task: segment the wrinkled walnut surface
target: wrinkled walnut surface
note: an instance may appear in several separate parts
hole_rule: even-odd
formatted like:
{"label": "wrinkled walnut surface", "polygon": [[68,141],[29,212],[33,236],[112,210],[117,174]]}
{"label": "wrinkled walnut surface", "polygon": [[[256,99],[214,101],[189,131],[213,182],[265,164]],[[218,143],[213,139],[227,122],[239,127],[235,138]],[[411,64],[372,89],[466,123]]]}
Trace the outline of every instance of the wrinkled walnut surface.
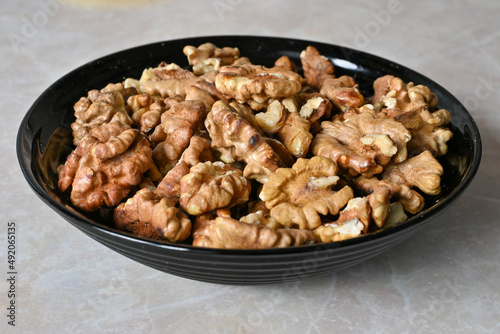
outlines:
{"label": "wrinkled walnut surface", "polygon": [[75,148],[59,170],[58,186],[61,191],[67,191],[74,207],[84,212],[92,212],[108,207],[114,210],[114,224],[118,228],[146,238],[187,243],[202,247],[252,249],[296,246],[350,239],[398,224],[423,210],[426,196],[441,193],[441,176],[446,172],[436,158],[446,153],[453,134],[447,127],[452,113],[438,107],[438,98],[428,87],[408,82],[390,74],[373,81],[373,97],[361,92],[357,81],[363,77],[335,76],[335,66],[314,47],[307,47],[300,55],[300,68],[286,55],[279,57],[269,69],[241,55],[238,48],[205,43],[198,46],[186,46],[183,50],[190,67],[183,68],[175,63],[161,62],[158,66],[144,69],[140,78],[129,78],[91,91],[74,104],[75,120],[71,126]]}

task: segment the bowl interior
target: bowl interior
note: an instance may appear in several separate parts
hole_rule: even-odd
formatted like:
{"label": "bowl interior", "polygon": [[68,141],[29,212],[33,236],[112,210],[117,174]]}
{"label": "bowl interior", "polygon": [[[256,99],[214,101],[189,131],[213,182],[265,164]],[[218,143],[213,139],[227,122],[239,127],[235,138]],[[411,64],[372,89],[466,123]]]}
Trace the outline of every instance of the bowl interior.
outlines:
{"label": "bowl interior", "polygon": [[[50,86],[36,101],[26,115],[19,129],[17,144],[18,159],[26,179],[39,197],[60,214],[76,226],[90,234],[99,231],[118,238],[125,238],[130,242],[135,242],[177,250],[194,249],[189,245],[147,240],[114,229],[106,211],[90,215],[83,215],[72,208],[68,196],[57,189],[57,167],[64,162],[73,148],[72,143],[70,125],[74,120],[73,105],[91,89],[99,89],[111,82],[118,82],[128,77],[139,78],[144,68],[157,66],[161,61],[173,62],[183,67],[189,67],[182,50],[185,45],[199,45],[206,42],[211,42],[219,46],[237,46],[243,56],[249,57],[252,62],[272,67],[275,60],[283,55],[288,55],[300,69],[300,52],[311,44],[334,63],[336,76],[350,75],[358,82],[363,95],[370,96],[373,92],[372,84],[375,79],[386,74],[392,74],[404,80],[428,86],[439,98],[438,107],[448,109],[452,115],[450,129],[455,133],[449,144],[449,154],[439,158],[445,170],[442,180],[442,192],[437,196],[425,196],[426,204],[424,211],[397,226],[357,238],[321,246],[325,249],[348,247],[380,239],[394,237],[399,231],[416,227],[446,207],[460,195],[472,179],[479,165],[481,153],[481,144],[478,129],[471,116],[459,101],[437,83],[403,66],[372,55],[339,46],[307,41],[267,37],[239,36],[211,36],[169,41],[137,47],[106,56],[77,68]],[[196,250],[218,254],[288,254],[313,250],[312,245],[289,249],[256,251]]]}

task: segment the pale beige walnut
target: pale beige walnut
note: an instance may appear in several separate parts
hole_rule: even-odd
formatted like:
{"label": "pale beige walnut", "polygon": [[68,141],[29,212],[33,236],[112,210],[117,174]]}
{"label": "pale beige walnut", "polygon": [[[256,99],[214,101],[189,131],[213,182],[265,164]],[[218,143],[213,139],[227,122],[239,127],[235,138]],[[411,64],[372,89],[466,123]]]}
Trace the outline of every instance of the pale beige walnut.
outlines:
{"label": "pale beige walnut", "polygon": [[258,111],[265,107],[270,99],[279,99],[291,96],[297,94],[301,88],[301,78],[299,74],[293,72],[280,69],[271,69],[257,65],[245,65],[240,67],[234,66],[228,66],[222,67],[216,77],[215,84],[218,90],[228,99],[234,98],[239,103],[248,103],[253,109]]}
{"label": "pale beige walnut", "polygon": [[285,229],[279,229],[275,230],[266,226],[255,224],[250,224],[226,217],[218,217],[213,220],[205,221],[202,226],[193,241],[193,246],[212,248],[241,249],[255,249],[278,248],[313,244],[314,240],[313,232],[309,230]]}
{"label": "pale beige walnut", "polygon": [[280,157],[255,129],[246,121],[230,106],[222,101],[217,101],[209,112],[205,121],[205,126],[210,136],[212,149],[219,152],[221,160],[227,163],[231,163],[235,161],[242,161],[246,162],[245,177],[255,179],[261,182],[265,182],[268,176],[280,166],[281,162]]}
{"label": "pale beige walnut", "polygon": [[161,62],[158,67],[154,68],[145,69],[140,79],[136,84],[141,92],[146,93],[152,96],[166,98],[168,97],[185,99],[189,88],[201,81],[206,81],[210,80],[204,76],[195,76],[192,72],[185,70],[174,64],[168,64]]}
{"label": "pale beige walnut", "polygon": [[340,212],[337,220],[332,222],[326,223],[314,230],[315,237],[317,242],[332,242],[344,240],[356,237],[367,232],[370,222],[370,214],[371,210],[367,197],[358,197],[350,200],[345,208]]}
{"label": "pale beige walnut", "polygon": [[154,160],[160,171],[164,175],[174,165],[176,164],[182,153],[188,146],[191,138],[198,128],[205,112],[205,105],[200,101],[194,99],[189,101],[184,101],[174,105],[168,110],[163,113],[161,117],[161,130],[163,130],[164,138],[154,149]]}
{"label": "pale beige walnut", "polygon": [[213,160],[212,154],[210,148],[210,142],[206,139],[196,135],[191,137],[189,145],[182,154],[178,163],[162,178],[157,187],[156,192],[160,197],[167,197],[177,202],[180,195],[180,182],[181,178],[189,173],[190,168],[199,163]]}
{"label": "pale beige walnut", "polygon": [[332,160],[321,157],[314,157],[310,159],[299,158],[292,168],[280,168],[270,176],[268,181],[264,185],[259,195],[260,199],[265,201],[267,208],[271,210],[270,215],[281,224],[290,227],[313,229],[321,225],[321,216],[330,215],[336,215],[347,203],[354,196],[351,188],[346,186],[339,190],[334,189],[339,179],[337,166]]}
{"label": "pale beige walnut", "polygon": [[114,206],[127,196],[132,187],[137,185],[142,181],[142,176],[149,168],[152,163],[152,153],[149,142],[136,130],[132,130],[130,126],[117,122],[103,124],[93,128],[90,134],[84,137],[70,155],[64,165],[60,170],[58,185],[61,191],[65,191],[72,185],[70,197],[72,204],[77,208],[84,211],[94,211],[104,206]]}
{"label": "pale beige walnut", "polygon": [[336,120],[332,122],[326,121],[321,124],[322,130],[315,138],[311,146],[312,153],[332,159],[343,168],[368,177],[382,172],[382,167],[388,164],[391,160],[400,162],[407,158],[407,150],[406,145],[411,138],[410,132],[403,126],[394,120],[377,117],[371,113],[366,112],[360,114],[354,113],[342,121]]}
{"label": "pale beige walnut", "polygon": [[352,77],[344,75],[338,78],[328,78],[324,81],[320,91],[320,93],[330,99],[333,104],[341,111],[343,112],[351,108],[359,107],[363,105],[364,101],[364,97],[360,92],[356,83]]}
{"label": "pale beige walnut", "polygon": [[184,46],[183,52],[188,58],[189,64],[192,65],[194,74],[201,75],[211,71],[215,71],[219,70],[221,66],[230,65],[234,63],[239,58],[240,54],[239,48],[226,47],[220,48],[211,43],[204,43],[197,47],[191,46]]}
{"label": "pale beige walnut", "polygon": [[82,97],[74,106],[76,120],[71,125],[73,137],[73,142],[76,146],[85,136],[91,132],[92,128],[99,126],[106,123],[118,122],[131,126],[133,122],[128,113],[125,107],[123,84],[114,85],[107,85],[102,91],[94,90],[89,91],[87,97]]}
{"label": "pale beige walnut", "polygon": [[179,204],[186,212],[192,215],[199,215],[206,212],[220,208],[230,208],[236,205],[248,201],[251,189],[251,185],[243,175],[242,171],[230,165],[219,161],[214,163],[210,162],[200,163],[190,168],[189,174],[185,175],[180,181],[180,193]]}
{"label": "pale beige walnut", "polygon": [[392,181],[398,184],[405,185],[411,188],[411,187],[415,186],[425,193],[431,195],[435,195],[440,193],[441,189],[440,183],[443,172],[443,168],[430,151],[424,151],[418,155],[402,162],[398,164],[392,164],[388,166],[382,175],[383,179]]}
{"label": "pale beige walnut", "polygon": [[321,55],[317,49],[312,46],[308,46],[305,50],[301,52],[300,57],[302,65],[305,78],[308,85],[315,89],[319,91],[323,85],[324,81],[329,78],[334,78],[334,66],[325,56]]}
{"label": "pale beige walnut", "polygon": [[374,84],[375,94],[373,100],[374,105],[395,120],[401,123],[411,131],[412,139],[409,144],[414,152],[420,152],[428,149],[435,156],[445,155],[448,149],[447,142],[452,138],[453,134],[449,129],[444,126],[450,122],[451,118],[451,114],[445,109],[434,110],[438,103],[438,98],[429,88],[423,85],[419,85],[415,86],[412,82],[406,84],[399,78],[392,76],[384,76],[376,80]]}
{"label": "pale beige walnut", "polygon": [[448,149],[447,142],[453,137],[453,133],[447,128],[443,126],[448,124],[451,119],[450,113],[444,109],[440,109],[432,113],[426,112],[406,112],[395,115],[393,119],[399,122],[411,131],[412,137],[411,141],[408,144],[409,149],[414,153],[418,153],[426,150],[431,152],[435,156],[441,156],[447,153]]}
{"label": "pale beige walnut", "polygon": [[131,232],[136,235],[143,237],[155,239],[165,239],[172,242],[180,242],[185,240],[191,235],[191,222],[185,213],[175,206],[175,202],[168,199],[159,197],[150,188],[141,188],[135,195],[116,207],[114,211],[114,221],[117,228]]}

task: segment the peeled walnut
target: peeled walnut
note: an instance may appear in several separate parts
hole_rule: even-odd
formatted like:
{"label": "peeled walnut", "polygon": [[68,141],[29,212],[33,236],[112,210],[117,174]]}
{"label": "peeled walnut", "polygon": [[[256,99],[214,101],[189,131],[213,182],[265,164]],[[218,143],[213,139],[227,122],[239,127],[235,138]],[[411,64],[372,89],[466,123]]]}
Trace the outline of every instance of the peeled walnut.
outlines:
{"label": "peeled walnut", "polygon": [[184,46],[183,52],[188,58],[189,64],[193,66],[193,70],[194,74],[199,75],[204,74],[211,71],[215,71],[219,70],[221,66],[230,65],[234,63],[240,56],[240,52],[237,48],[227,47],[219,48],[211,43],[205,43],[197,47],[191,46]]}
{"label": "peeled walnut", "polygon": [[324,81],[320,91],[320,93],[330,99],[333,104],[341,111],[343,112],[351,108],[359,107],[363,105],[364,101],[364,97],[360,92],[356,83],[352,77],[344,75],[338,78],[328,78]]}
{"label": "peeled walnut", "polygon": [[[123,85],[109,85],[100,91],[96,90],[89,91],[87,97],[82,97],[74,106],[76,120],[71,125],[73,137],[73,142],[76,146],[85,136],[91,132],[92,128],[99,126],[106,123],[119,122],[130,126],[133,122],[129,116],[125,106],[123,95]],[[116,88],[120,90],[110,90]]]}
{"label": "peeled walnut", "polygon": [[271,210],[270,215],[281,224],[290,227],[298,226],[302,229],[313,229],[321,225],[321,216],[329,215],[336,215],[347,203],[353,196],[353,191],[348,185],[337,191],[333,188],[339,180],[337,167],[335,163],[329,159],[321,157],[314,157],[310,159],[299,158],[292,168],[281,168],[271,175],[259,194],[260,199],[265,201],[266,207]]}
{"label": "peeled walnut", "polygon": [[73,205],[77,208],[84,211],[94,211],[105,205],[110,206],[116,205],[127,196],[132,187],[137,185],[141,182],[142,176],[149,168],[152,162],[152,153],[149,142],[139,134],[139,130],[132,130],[130,126],[116,122],[104,124],[92,129],[90,134],[84,137],[70,155],[60,172],[58,186],[62,192],[72,186],[70,198]]}
{"label": "peeled walnut", "polygon": [[407,158],[406,144],[411,138],[410,132],[403,126],[392,119],[378,118],[371,113],[366,112],[359,114],[355,113],[343,121],[336,120],[332,122],[325,121],[321,124],[322,130],[315,138],[311,146],[312,154],[323,156],[331,159],[338,163],[341,167],[368,177],[382,172],[382,167],[392,160],[400,162]]}
{"label": "peeled walnut", "polygon": [[280,99],[294,95],[300,91],[301,87],[301,78],[299,74],[292,72],[279,69],[271,69],[256,65],[245,65],[240,67],[232,66],[228,66],[222,67],[216,77],[215,84],[218,90],[228,99],[234,98],[239,103],[247,103],[255,110],[259,110],[265,107],[269,99]]}
{"label": "peeled walnut", "polygon": [[382,179],[390,180],[398,184],[406,185],[410,187],[416,186],[425,193],[431,195],[439,194],[441,190],[440,183],[443,172],[443,168],[430,151],[425,151],[420,154],[398,164],[392,164],[388,166],[382,175]]}
{"label": "peeled walnut", "polygon": [[175,202],[168,199],[158,197],[151,189],[143,188],[137,192],[134,196],[114,209],[114,221],[117,228],[129,231],[136,235],[148,238],[159,239],[166,239],[172,242],[179,242],[183,241],[189,237],[191,233],[191,222],[185,213],[175,206]]}
{"label": "peeled walnut", "polygon": [[165,136],[164,140],[157,144],[154,150],[154,160],[160,171],[165,174],[172,165],[176,163],[185,149],[189,144],[191,138],[198,128],[203,116],[205,113],[205,105],[200,101],[194,99],[189,101],[184,101],[174,105],[168,110],[163,113],[161,117],[161,130],[163,130]]}
{"label": "peeled walnut", "polygon": [[315,241],[312,231],[307,230],[287,229],[279,229],[275,230],[266,226],[254,224],[250,224],[226,217],[218,217],[213,220],[206,221],[203,225],[200,224],[203,228],[197,233],[193,241],[193,246],[213,248],[244,249],[253,249],[278,248],[296,246],[311,244]]}
{"label": "peeled walnut", "polygon": [[307,84],[317,90],[320,90],[323,85],[324,81],[329,78],[334,78],[334,66],[325,56],[321,55],[317,49],[312,46],[308,46],[300,55],[302,65]]}
{"label": "peeled walnut", "polygon": [[179,204],[186,212],[192,215],[199,215],[206,212],[220,208],[229,208],[247,201],[251,190],[251,185],[243,176],[242,171],[228,164],[221,162],[207,162],[200,163],[190,168],[189,174],[185,175],[180,181],[180,193]]}
{"label": "peeled walnut", "polygon": [[280,164],[280,157],[252,126],[247,122],[230,106],[222,101],[217,101],[209,112],[205,121],[205,125],[212,140],[211,145],[212,149],[220,153],[220,159],[227,163],[231,163],[235,161],[243,161],[247,163],[244,173],[245,177],[255,179],[261,182],[265,182],[269,174],[278,168]]}
{"label": "peeled walnut", "polygon": [[353,238],[358,236],[367,231],[370,221],[370,213],[371,209],[368,203],[368,199],[364,197],[362,198],[354,198],[350,200],[345,208],[339,213],[339,217],[336,221],[324,224],[313,231],[317,240],[323,242],[333,242]]}

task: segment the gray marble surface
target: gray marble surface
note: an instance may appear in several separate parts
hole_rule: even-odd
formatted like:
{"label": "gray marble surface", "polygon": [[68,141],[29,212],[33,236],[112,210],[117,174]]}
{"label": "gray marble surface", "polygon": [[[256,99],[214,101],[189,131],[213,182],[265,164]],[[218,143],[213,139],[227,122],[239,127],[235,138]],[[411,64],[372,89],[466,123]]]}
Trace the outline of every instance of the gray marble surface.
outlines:
{"label": "gray marble surface", "polygon": [[[500,289],[498,283],[500,271],[500,170],[497,165],[500,151],[500,117],[497,97],[500,90],[500,1],[437,1],[253,1],[231,0],[197,1],[118,1],[42,0],[14,1],[0,0],[0,113],[2,128],[0,135],[1,178],[0,225],[0,332],[37,333],[428,333],[500,333]],[[22,118],[35,99],[53,82],[69,71],[89,61],[112,52],[147,43],[177,38],[220,34],[245,34],[301,38],[353,47],[403,64],[437,81],[466,105],[479,125],[484,143],[483,160],[477,176],[466,192],[441,220],[426,227],[404,243],[369,261],[335,274],[283,285],[240,287],[207,284],[164,274],[134,262],[104,247],[73,228],[35,196],[21,174],[15,154],[15,137]],[[8,326],[7,222],[16,222],[17,236],[16,327]]]}

